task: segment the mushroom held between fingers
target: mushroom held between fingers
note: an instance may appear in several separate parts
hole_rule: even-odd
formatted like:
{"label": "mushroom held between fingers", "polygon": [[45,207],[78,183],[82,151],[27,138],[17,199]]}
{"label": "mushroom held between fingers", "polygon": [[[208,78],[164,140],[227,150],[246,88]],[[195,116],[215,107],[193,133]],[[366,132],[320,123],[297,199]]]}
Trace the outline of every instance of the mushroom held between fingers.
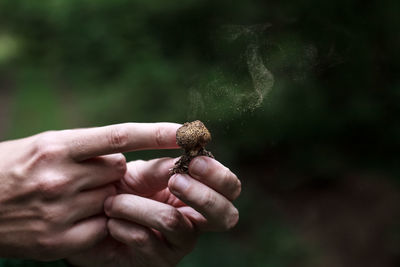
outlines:
{"label": "mushroom held between fingers", "polygon": [[175,164],[174,168],[169,171],[171,175],[178,173],[188,173],[188,168],[190,161],[194,158],[198,156],[206,156],[214,158],[211,152],[207,151],[205,147],[211,139],[211,134],[202,122],[198,120],[191,122],[187,122],[177,130],[176,134],[177,144],[184,149],[184,153],[181,157]]}

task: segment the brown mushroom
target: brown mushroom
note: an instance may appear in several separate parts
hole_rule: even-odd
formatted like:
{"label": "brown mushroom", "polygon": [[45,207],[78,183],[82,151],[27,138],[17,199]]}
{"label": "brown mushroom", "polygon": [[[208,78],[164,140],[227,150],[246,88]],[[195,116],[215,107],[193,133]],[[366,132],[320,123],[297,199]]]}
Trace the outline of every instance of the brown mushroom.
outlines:
{"label": "brown mushroom", "polygon": [[191,160],[195,157],[200,156],[208,156],[214,158],[210,151],[206,151],[205,147],[211,139],[211,134],[202,122],[198,120],[184,123],[177,131],[176,134],[177,144],[184,149],[184,153],[181,157],[175,164],[174,168],[170,170],[170,174],[181,173],[187,173],[189,164]]}

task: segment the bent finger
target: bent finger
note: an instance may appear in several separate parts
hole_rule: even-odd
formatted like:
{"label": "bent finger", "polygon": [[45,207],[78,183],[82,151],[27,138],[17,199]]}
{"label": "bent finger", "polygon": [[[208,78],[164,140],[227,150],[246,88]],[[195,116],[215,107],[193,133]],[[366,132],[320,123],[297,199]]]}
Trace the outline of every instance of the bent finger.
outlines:
{"label": "bent finger", "polygon": [[69,251],[77,253],[78,252],[89,248],[100,242],[103,238],[107,236],[107,231],[106,224],[107,220],[105,216],[100,216],[98,217],[93,217],[89,219],[81,221],[65,232],[62,239],[62,243],[66,246]]}
{"label": "bent finger", "polygon": [[79,177],[75,184],[78,191],[88,190],[96,188],[121,180],[124,176],[127,169],[126,160],[123,154],[119,153],[115,154],[100,156],[86,160],[82,162],[74,169],[76,173],[75,177]]}
{"label": "bent finger", "polygon": [[184,206],[178,207],[178,210],[183,214],[195,225],[196,229],[203,231],[212,231],[213,229],[208,222],[208,220],[200,213],[191,207],[186,205]]}
{"label": "bent finger", "polygon": [[161,240],[156,237],[153,231],[148,228],[138,224],[119,219],[109,219],[107,225],[108,230],[111,236],[117,240],[129,246],[139,250],[148,254],[157,255],[161,255],[162,245]]}
{"label": "bent finger", "polygon": [[107,198],[116,194],[115,186],[111,185],[93,190],[82,192],[75,197],[68,206],[68,214],[66,214],[68,223],[73,223],[81,220],[87,218],[104,213],[104,203]]}
{"label": "bent finger", "polygon": [[219,230],[229,230],[237,224],[239,215],[237,210],[229,200],[219,193],[188,175],[177,174],[172,176],[169,182],[168,186],[171,192],[188,205],[192,207],[203,215],[207,219],[210,229]]}
{"label": "bent finger", "polygon": [[[122,243],[123,243],[130,247],[134,257],[140,258],[145,262],[147,262],[146,266],[175,266],[181,257],[182,251],[172,247],[167,244],[161,239],[157,237],[154,231],[141,225],[123,220],[115,219],[109,219],[107,226],[111,236]],[[184,248],[193,247],[193,244],[189,244]]]}
{"label": "bent finger", "polygon": [[147,161],[140,160],[132,161],[127,164],[127,171],[123,179],[123,191],[142,196],[149,196],[153,195],[166,187],[170,178],[169,169],[173,167],[175,159],[171,158],[160,158]]}
{"label": "bent finger", "polygon": [[168,242],[176,247],[181,247],[186,244],[188,239],[191,239],[194,234],[193,224],[186,218],[175,208],[169,205],[145,198],[133,195],[125,194],[121,194],[106,200],[105,209],[107,215],[112,218],[122,219],[155,229],[162,233],[165,238]]}
{"label": "bent finger", "polygon": [[241,185],[240,181],[235,174],[226,167],[217,161],[209,157],[201,156],[202,157],[197,157],[192,160],[189,165],[189,172],[192,177],[207,185],[223,195],[230,200],[235,200],[239,195],[241,191]]}

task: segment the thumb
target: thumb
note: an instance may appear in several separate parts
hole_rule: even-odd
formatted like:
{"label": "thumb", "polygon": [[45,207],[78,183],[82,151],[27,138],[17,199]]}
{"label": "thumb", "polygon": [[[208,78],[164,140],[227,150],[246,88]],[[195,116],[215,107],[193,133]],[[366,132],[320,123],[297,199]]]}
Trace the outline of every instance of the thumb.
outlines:
{"label": "thumb", "polygon": [[127,171],[123,179],[119,188],[119,191],[123,191],[120,193],[129,193],[134,194],[145,197],[149,197],[162,190],[167,187],[170,176],[170,170],[178,159],[170,158],[160,158],[147,161],[139,160],[133,161],[128,163],[127,167]]}

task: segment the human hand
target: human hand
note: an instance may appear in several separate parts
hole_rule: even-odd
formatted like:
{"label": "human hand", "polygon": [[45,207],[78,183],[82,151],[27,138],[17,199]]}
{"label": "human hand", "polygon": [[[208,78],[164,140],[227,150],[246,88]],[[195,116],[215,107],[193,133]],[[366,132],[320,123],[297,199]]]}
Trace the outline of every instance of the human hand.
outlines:
{"label": "human hand", "polygon": [[[136,161],[128,163],[128,171],[117,187],[119,195],[110,198],[106,201],[105,209],[110,218],[108,222],[108,227],[111,237],[103,241],[94,248],[69,258],[70,263],[79,266],[174,266],[187,254],[191,251],[195,243],[196,236],[199,230],[227,230],[233,227],[238,221],[238,212],[231,202],[239,195],[241,187],[240,182],[234,174],[221,164],[213,159],[206,157],[198,157],[193,160],[189,166],[189,175],[175,175],[169,180],[169,169],[174,166],[175,159],[164,158],[147,161]],[[184,184],[179,180],[184,178]]]}
{"label": "human hand", "polygon": [[[0,257],[27,258],[42,260],[51,260],[61,258],[93,246],[107,235],[106,224],[107,219],[103,214],[103,202],[109,196],[115,194],[115,188],[111,183],[120,180],[126,171],[126,162],[122,154],[106,155],[137,149],[140,141],[140,149],[176,147],[175,140],[168,140],[159,134],[164,128],[171,129],[163,124],[139,124],[130,123],[96,128],[46,132],[27,138],[0,143]],[[168,124],[175,132],[179,125]]]}
{"label": "human hand", "polygon": [[[238,211],[232,203],[239,195],[241,191],[241,185],[240,181],[234,173],[217,161],[209,157],[201,156],[193,159],[189,165],[189,174],[176,174],[170,177],[169,171],[174,165],[176,159],[164,158],[147,161],[135,161],[128,163],[128,169],[123,179],[118,184],[117,188],[118,194],[131,194],[155,200],[173,206],[190,219],[197,229],[205,231],[223,231],[228,230],[235,226],[238,220]],[[121,196],[111,197],[113,199]]]}
{"label": "human hand", "polygon": [[189,165],[189,175],[185,174],[175,174],[169,181],[168,186],[168,190],[183,203],[187,203],[179,209],[194,223],[198,229],[205,231],[222,231],[229,230],[235,226],[239,219],[239,213],[232,202],[240,195],[241,189],[241,183],[235,174],[216,160],[209,157],[201,156],[193,159]]}

